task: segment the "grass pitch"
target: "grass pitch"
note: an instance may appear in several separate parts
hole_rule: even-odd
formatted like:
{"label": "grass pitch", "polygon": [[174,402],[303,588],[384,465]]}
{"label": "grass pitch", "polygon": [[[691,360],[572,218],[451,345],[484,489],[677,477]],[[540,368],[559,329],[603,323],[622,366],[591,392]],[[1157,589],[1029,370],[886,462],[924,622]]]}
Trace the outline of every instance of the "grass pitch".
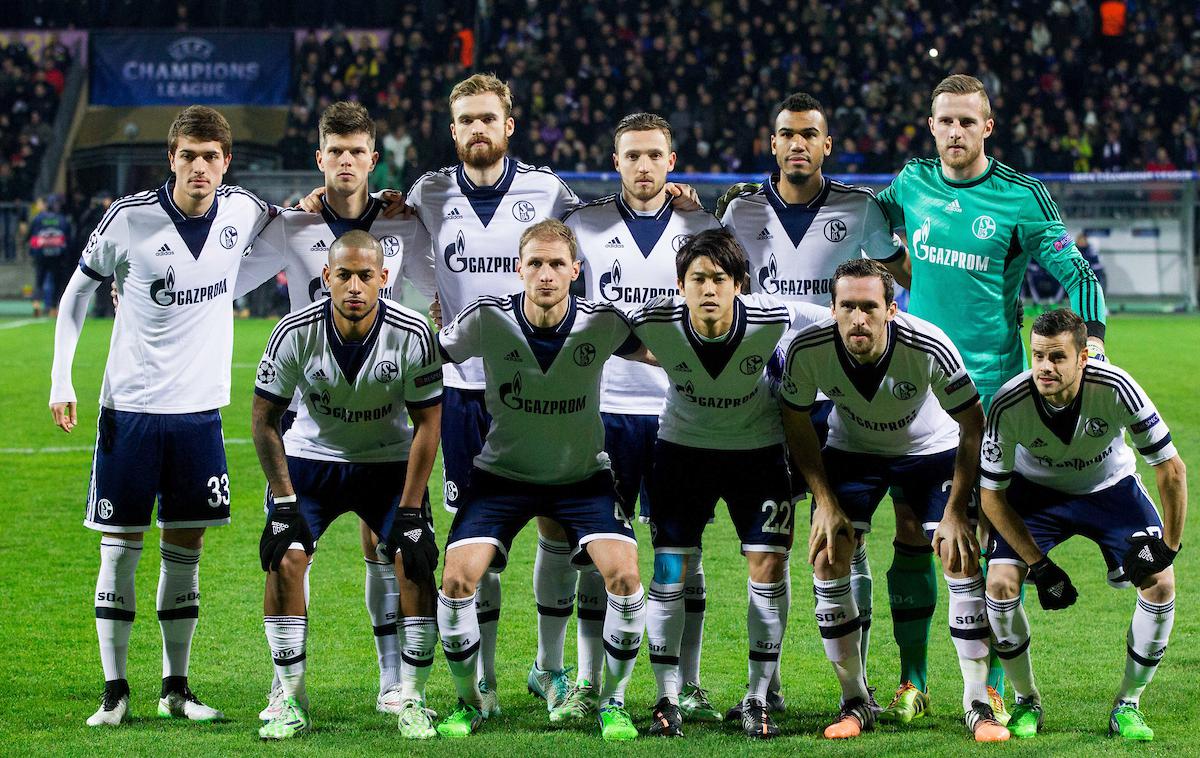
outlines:
{"label": "grass pitch", "polygon": [[[975,747],[960,722],[960,676],[946,626],[944,587],[934,621],[930,655],[932,714],[906,731],[884,728],[851,743],[831,744],[819,735],[837,707],[838,689],[811,616],[810,572],[800,557],[793,561],[794,600],[782,664],[788,711],[778,720],[786,736],[769,744],[751,744],[734,725],[685,725],[686,739],[665,744],[647,739],[621,746],[603,747],[593,725],[551,729],[543,705],[525,693],[525,676],[534,655],[536,621],[530,581],[535,542],[532,526],[516,541],[505,579],[499,669],[502,714],[471,739],[414,744],[400,740],[393,718],[374,711],[377,677],[373,642],[363,602],[363,568],[354,518],[343,518],[323,537],[313,574],[308,673],[315,733],[293,743],[262,745],[255,730],[272,671],[261,623],[262,576],[257,554],[264,480],[250,442],[249,411],[254,369],[273,323],[253,320],[236,323],[232,404],[223,411],[233,497],[233,525],[209,531],[201,572],[203,607],[192,658],[191,683],[202,699],[226,712],[231,721],[210,726],[160,721],[154,716],[161,673],[160,636],[153,609],[159,559],[148,549],[138,569],[139,612],[131,640],[129,671],[133,723],[116,730],[89,730],[83,721],[95,710],[102,685],[91,603],[98,560],[97,535],[81,526],[101,379],[112,322],[88,323],[75,360],[74,382],[80,399],[80,427],[69,437],[53,427],[47,407],[53,324],[0,319],[0,384],[3,388],[0,478],[5,496],[0,513],[0,755],[118,755],[344,754],[577,755],[606,749],[629,755],[727,753],[862,755],[954,755],[999,751],[1007,755],[1163,753],[1200,754],[1200,698],[1191,697],[1200,669],[1200,625],[1191,602],[1200,559],[1197,525],[1190,523],[1178,561],[1177,616],[1169,652],[1142,705],[1158,737],[1151,745],[1123,745],[1106,738],[1107,713],[1124,665],[1125,633],[1135,596],[1107,587],[1103,562],[1093,544],[1077,538],[1055,551],[1055,558],[1072,576],[1082,595],[1076,607],[1051,615],[1030,598],[1034,661],[1046,707],[1046,731],[1034,741]],[[1200,492],[1200,404],[1193,388],[1200,371],[1200,318],[1118,316],[1110,323],[1108,354],[1143,385],[1165,418],[1189,470],[1190,491]],[[741,696],[746,679],[745,570],[729,520],[721,514],[705,535],[708,608],[702,675],[716,705],[725,708]],[[898,668],[885,589],[893,520],[885,503],[869,542],[876,598],[868,672],[882,702],[890,698]],[[629,708],[643,729],[656,691],[644,649],[629,692]],[[452,686],[440,653],[428,689],[430,705],[445,713],[453,704]],[[647,530],[641,526],[643,582],[652,572]],[[449,515],[435,506],[439,534],[448,530]],[[574,634],[568,636],[567,662],[574,658]]]}

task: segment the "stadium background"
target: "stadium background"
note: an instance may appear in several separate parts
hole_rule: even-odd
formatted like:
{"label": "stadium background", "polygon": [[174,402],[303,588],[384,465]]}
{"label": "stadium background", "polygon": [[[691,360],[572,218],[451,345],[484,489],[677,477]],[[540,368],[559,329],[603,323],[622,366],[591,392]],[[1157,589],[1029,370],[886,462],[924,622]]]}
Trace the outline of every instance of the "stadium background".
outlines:
{"label": "stadium background", "polygon": [[[98,687],[94,632],[86,606],[94,577],[95,539],[78,525],[90,457],[89,434],[111,324],[99,320],[85,330],[75,369],[83,427],[68,439],[51,427],[46,409],[53,323],[29,318],[33,271],[28,222],[57,194],[74,228],[60,262],[66,273],[110,198],[163,182],[165,129],[181,105],[215,97],[235,128],[234,163],[227,178],[279,203],[322,182],[311,162],[320,110],[337,98],[359,98],[379,121],[380,162],[371,186],[406,189],[421,172],[454,162],[445,97],[453,83],[475,70],[494,71],[513,85],[517,126],[510,152],[526,162],[553,166],[585,199],[613,191],[610,129],[624,113],[652,109],[675,126],[679,181],[695,183],[707,205],[731,182],[771,171],[769,136],[773,104],[789,91],[806,90],[823,100],[835,146],[825,173],[878,188],[910,157],[934,153],[925,123],[929,90],[947,72],[972,72],[988,86],[998,124],[989,153],[1046,180],[1072,233],[1086,235],[1102,262],[1111,304],[1110,356],[1140,379],[1172,425],[1184,460],[1193,460],[1200,414],[1189,381],[1197,373],[1196,190],[1200,158],[1200,6],[1163,0],[1011,2],[624,2],[560,4],[536,1],[426,2],[175,2],[147,7],[131,0],[29,0],[6,10],[0,44],[0,340],[5,440],[0,446],[0,476],[8,495],[0,526],[0,751],[81,754],[114,746],[129,754],[180,750],[209,755],[254,749],[251,726],[270,674],[259,616],[261,577],[254,560],[261,475],[248,442],[250,372],[272,321],[254,318],[237,322],[234,383],[247,389],[226,412],[236,525],[211,533],[204,565],[205,617],[197,636],[194,675],[208,698],[233,716],[233,723],[206,730],[143,721],[118,735],[89,735],[82,726]],[[1100,737],[1132,598],[1105,589],[1094,548],[1073,542],[1062,552],[1084,595],[1078,608],[1053,616],[1031,610],[1040,680],[1049,700],[1049,734],[1014,751],[1110,750]],[[299,750],[362,751],[394,744],[395,732],[369,708],[374,676],[353,524],[345,522],[326,540],[314,574],[313,688],[319,732]],[[462,751],[596,749],[585,730],[541,734],[544,717],[519,686],[534,650],[528,534],[505,582],[501,686],[507,716]],[[731,703],[744,682],[744,574],[726,523],[709,534],[710,602],[703,674],[718,703]],[[1180,557],[1180,611],[1170,653],[1145,702],[1163,749],[1192,747],[1200,712],[1190,684],[1200,667],[1195,624],[1188,612],[1193,561],[1187,549]],[[794,565],[797,605],[787,637],[788,750],[817,749],[816,728],[835,706],[835,686],[803,605],[809,571]],[[934,719],[914,735],[886,732],[857,746],[818,746],[838,755],[868,750],[958,753],[965,735],[954,719],[956,667],[941,620],[934,627]],[[877,601],[870,675],[887,692],[896,663],[883,583],[891,524],[884,508],[871,546]],[[142,613],[130,655],[135,717],[150,713],[146,698],[157,685],[157,627]],[[686,749],[742,749],[735,732],[692,728]],[[242,304],[255,315],[277,314],[286,307],[280,280]],[[630,699],[636,716],[651,705],[652,677],[643,657]],[[449,681],[440,662],[431,683],[431,701],[449,706]],[[1030,308],[1055,302],[1056,290],[1031,276]],[[142,608],[151,608],[154,564],[138,577]],[[124,77],[129,61],[151,64],[141,80]],[[154,63],[168,64],[166,79],[153,79]]]}

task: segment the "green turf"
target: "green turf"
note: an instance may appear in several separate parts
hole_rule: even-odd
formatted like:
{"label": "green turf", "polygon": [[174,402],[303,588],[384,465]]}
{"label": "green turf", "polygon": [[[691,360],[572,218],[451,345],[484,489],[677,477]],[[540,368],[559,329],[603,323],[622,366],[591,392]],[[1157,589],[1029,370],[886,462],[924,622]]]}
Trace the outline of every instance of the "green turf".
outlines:
{"label": "green turf", "polygon": [[[505,579],[499,682],[504,714],[471,739],[426,745],[401,744],[393,719],[374,712],[377,670],[363,599],[363,573],[355,521],[342,518],[323,540],[313,571],[309,682],[316,732],[292,745],[259,745],[256,717],[272,674],[261,623],[262,578],[257,557],[263,479],[248,439],[252,372],[272,324],[260,321],[237,322],[233,379],[234,404],[224,412],[233,495],[233,526],[210,531],[202,566],[203,611],[193,654],[192,682],[200,697],[228,713],[232,722],[207,726],[162,722],[153,717],[160,677],[160,640],[153,609],[159,559],[148,549],[138,569],[139,614],[131,642],[132,725],[113,731],[89,730],[83,720],[94,711],[102,683],[90,600],[98,560],[96,535],[81,526],[98,392],[111,322],[90,322],[84,332],[73,373],[81,402],[80,427],[69,437],[52,426],[47,406],[52,324],[0,321],[0,385],[4,388],[0,473],[5,495],[0,515],[0,755],[44,755],[380,754],[384,751],[494,755],[576,754],[602,749],[592,726],[551,730],[542,706],[525,693],[525,675],[535,650],[535,615],[531,592],[532,528],[517,541]],[[1045,734],[1031,743],[977,748],[1006,754],[1187,753],[1200,747],[1197,729],[1200,700],[1191,698],[1200,663],[1192,580],[1200,564],[1192,525],[1177,563],[1181,589],[1171,649],[1142,703],[1158,740],[1149,746],[1117,745],[1105,736],[1107,713],[1124,662],[1124,638],[1134,594],[1108,589],[1100,556],[1093,544],[1076,539],[1054,553],[1072,575],[1082,595],[1076,607],[1053,615],[1031,606],[1034,658],[1047,710]],[[838,691],[811,616],[810,571],[793,565],[794,605],[785,645],[784,678],[789,711],[779,721],[787,737],[769,745],[751,745],[732,727],[687,725],[687,739],[667,749],[692,752],[958,755],[974,749],[958,719],[960,678],[946,627],[944,588],[935,620],[931,658],[932,716],[910,731],[882,730],[850,744],[827,744],[818,735],[834,709]],[[1200,409],[1192,384],[1200,372],[1200,318],[1121,316],[1110,325],[1109,355],[1141,381],[1172,428],[1180,453],[1192,463],[1191,489],[1198,491]],[[745,684],[745,574],[730,524],[723,516],[706,532],[706,573],[709,581],[703,677],[720,708],[734,702]],[[888,565],[892,517],[882,509],[870,544],[876,601],[869,672],[885,701],[898,667],[883,579]],[[629,694],[630,710],[644,729],[654,693],[653,677],[643,652]],[[452,705],[451,683],[440,655],[429,686],[430,704],[444,712]],[[611,749],[622,754],[651,754],[665,747],[646,739]],[[445,534],[449,518],[437,508],[438,531]],[[643,577],[650,577],[650,553],[642,549]],[[574,657],[574,634],[568,636],[568,661]]]}

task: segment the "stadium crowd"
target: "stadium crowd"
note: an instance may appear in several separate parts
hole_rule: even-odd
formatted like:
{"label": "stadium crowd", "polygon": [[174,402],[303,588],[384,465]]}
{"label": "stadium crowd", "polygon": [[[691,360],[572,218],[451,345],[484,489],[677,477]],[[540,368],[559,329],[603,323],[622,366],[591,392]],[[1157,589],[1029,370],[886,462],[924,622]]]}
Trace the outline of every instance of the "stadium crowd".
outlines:
{"label": "stadium crowd", "polygon": [[70,53],[64,45],[48,45],[37,61],[24,46],[14,43],[0,50],[0,201],[30,200],[41,157],[52,135],[52,125],[65,83],[65,75],[70,63]]}

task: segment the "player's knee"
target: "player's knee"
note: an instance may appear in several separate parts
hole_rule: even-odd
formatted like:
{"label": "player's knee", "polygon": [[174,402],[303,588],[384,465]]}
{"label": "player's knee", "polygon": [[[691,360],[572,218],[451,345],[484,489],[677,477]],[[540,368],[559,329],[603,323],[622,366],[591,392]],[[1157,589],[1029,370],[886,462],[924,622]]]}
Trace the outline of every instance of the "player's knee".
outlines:
{"label": "player's knee", "polygon": [[1175,596],[1175,582],[1173,568],[1168,568],[1148,578],[1146,584],[1139,588],[1139,595],[1149,602],[1159,604],[1167,602]]}
{"label": "player's knee", "polygon": [[641,584],[639,571],[635,562],[627,565],[621,565],[612,570],[605,578],[606,588],[610,595],[620,595],[625,596],[633,594]]}
{"label": "player's knee", "polygon": [[164,543],[178,547],[194,550],[198,550],[202,549],[203,542],[204,528],[190,528],[186,529],[164,529],[160,540]]}
{"label": "player's knee", "polygon": [[827,579],[833,579],[848,575],[850,571],[850,567],[853,550],[853,543],[849,540],[840,537],[832,558],[828,547],[823,548],[818,554],[814,563],[814,572],[818,578]]}
{"label": "player's knee", "polygon": [[662,553],[656,552],[654,560],[654,581],[660,584],[670,584],[682,581],[686,570],[687,556],[677,553]]}
{"label": "player's knee", "polygon": [[473,580],[457,567],[447,565],[442,578],[442,591],[448,598],[459,599],[468,597],[475,593],[478,580]]}
{"label": "player's knee", "polygon": [[290,549],[285,552],[280,562],[278,572],[285,582],[302,582],[309,563],[308,555],[302,550]]}
{"label": "player's knee", "polygon": [[372,560],[377,560],[377,556],[376,547],[379,542],[379,538],[365,521],[359,520],[360,531],[360,542],[364,558]]}
{"label": "player's knee", "polygon": [[761,553],[747,553],[748,567],[751,580],[760,583],[776,583],[783,579],[787,570],[787,555],[783,553],[765,552]]}
{"label": "player's knee", "polygon": [[986,594],[998,600],[1007,600],[1019,597],[1024,573],[1022,569],[1012,564],[1002,564],[991,562],[988,566],[986,585]]}
{"label": "player's knee", "polygon": [[568,540],[565,531],[557,521],[544,517],[537,517],[537,527],[539,535],[555,541],[564,542]]}

